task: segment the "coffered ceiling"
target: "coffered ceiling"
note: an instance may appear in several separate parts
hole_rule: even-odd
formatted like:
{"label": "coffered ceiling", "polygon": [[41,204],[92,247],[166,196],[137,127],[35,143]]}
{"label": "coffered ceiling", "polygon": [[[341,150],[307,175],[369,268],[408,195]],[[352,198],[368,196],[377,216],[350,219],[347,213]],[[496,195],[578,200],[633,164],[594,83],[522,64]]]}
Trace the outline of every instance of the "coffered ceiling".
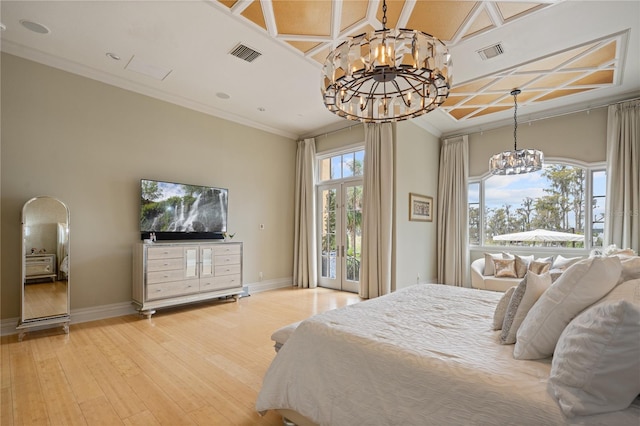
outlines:
{"label": "coffered ceiling", "polygon": [[[382,28],[382,2],[377,0],[299,0],[109,1],[2,1],[1,10],[3,51],[241,123],[294,138],[318,134],[354,124],[328,112],[321,103],[320,88],[320,69],[329,51],[350,36]],[[519,115],[525,119],[592,107],[640,95],[640,1],[455,1],[391,0],[387,2],[387,27],[413,28],[440,38],[450,49],[454,62],[452,92],[440,109],[413,120],[436,135],[484,129],[509,122],[513,109],[512,88],[520,88]],[[35,34],[19,23],[24,19],[39,23],[51,30],[46,34]],[[238,46],[248,62],[229,55]]]}

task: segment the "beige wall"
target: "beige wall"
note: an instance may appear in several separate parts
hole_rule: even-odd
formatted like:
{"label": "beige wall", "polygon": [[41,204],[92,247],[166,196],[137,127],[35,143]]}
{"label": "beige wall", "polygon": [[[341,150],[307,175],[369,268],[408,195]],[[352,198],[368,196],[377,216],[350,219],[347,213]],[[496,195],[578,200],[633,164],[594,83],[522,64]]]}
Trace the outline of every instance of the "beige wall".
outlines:
{"label": "beige wall", "polygon": [[[542,150],[546,158],[566,158],[578,160],[589,163],[606,161],[606,140],[607,108],[599,108],[592,110],[528,123],[519,119],[517,135],[518,148],[533,148]],[[490,156],[499,152],[513,149],[513,125],[489,131],[469,135],[469,177],[481,176],[488,173],[488,164]]]}
{"label": "beige wall", "polygon": [[65,202],[70,210],[71,310],[131,301],[132,245],[138,241],[139,179],[146,178],[229,188],[229,231],[237,233],[235,240],[244,242],[244,283],[256,283],[261,271],[265,280],[290,280],[292,271],[293,233],[293,200],[296,141],[216,118],[9,55],[3,53],[1,64],[2,91],[1,200],[2,255],[1,262],[1,318],[18,317],[20,301],[20,214],[23,203],[35,195],[51,195]]}
{"label": "beige wall", "polygon": [[409,121],[398,122],[396,129],[396,188],[395,247],[396,251],[395,268],[396,289],[400,289],[416,283],[437,282],[437,254],[436,250],[437,236],[436,204],[434,204],[434,222],[425,222],[409,221],[409,193],[415,193],[432,197],[437,204],[437,194],[440,146],[438,138]]}

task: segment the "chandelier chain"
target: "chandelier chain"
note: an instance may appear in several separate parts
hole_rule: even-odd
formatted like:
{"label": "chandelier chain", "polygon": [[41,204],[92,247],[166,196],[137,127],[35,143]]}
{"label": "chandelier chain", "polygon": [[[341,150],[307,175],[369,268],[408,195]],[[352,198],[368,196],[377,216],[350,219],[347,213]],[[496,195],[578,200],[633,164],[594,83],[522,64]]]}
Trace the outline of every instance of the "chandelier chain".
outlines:
{"label": "chandelier chain", "polygon": [[517,129],[518,125],[517,118],[517,106],[518,108],[517,101],[517,92],[514,91],[513,95],[514,99],[514,151],[517,151]]}
{"label": "chandelier chain", "polygon": [[383,7],[382,5],[383,15],[382,22],[383,26],[383,30],[384,30],[388,29],[386,27],[387,20],[386,13],[387,9],[386,0],[383,0]]}

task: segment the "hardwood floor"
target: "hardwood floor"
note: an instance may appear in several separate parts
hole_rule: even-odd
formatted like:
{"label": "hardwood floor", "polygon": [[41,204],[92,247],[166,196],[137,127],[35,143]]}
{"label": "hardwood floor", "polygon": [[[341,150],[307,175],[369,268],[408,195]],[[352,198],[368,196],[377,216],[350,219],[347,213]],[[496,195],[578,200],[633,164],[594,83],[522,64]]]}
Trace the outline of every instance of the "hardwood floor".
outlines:
{"label": "hardwood floor", "polygon": [[320,312],[360,301],[356,294],[339,292],[326,289],[304,289],[288,288],[254,294],[238,301],[218,301],[178,308],[160,310],[149,320],[134,315],[71,325],[69,335],[63,334],[59,328],[28,333],[23,342],[18,342],[17,335],[1,337],[1,389],[0,422],[3,426],[18,425],[258,425],[282,425],[281,418],[271,411],[261,418],[255,411],[254,405],[264,374],[275,355],[270,335],[278,328]]}

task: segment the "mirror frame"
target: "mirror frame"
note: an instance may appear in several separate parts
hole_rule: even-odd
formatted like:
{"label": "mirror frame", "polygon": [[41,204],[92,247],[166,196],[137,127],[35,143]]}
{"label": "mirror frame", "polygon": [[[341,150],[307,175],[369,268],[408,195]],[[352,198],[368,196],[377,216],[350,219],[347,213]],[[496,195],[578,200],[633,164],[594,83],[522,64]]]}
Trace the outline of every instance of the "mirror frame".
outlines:
{"label": "mirror frame", "polygon": [[[23,205],[21,221],[22,228],[21,257],[21,300],[20,319],[16,328],[20,330],[19,337],[19,342],[23,339],[27,329],[36,328],[47,328],[53,326],[61,325],[65,333],[69,334],[70,312],[70,292],[71,270],[70,265],[71,261],[70,250],[70,214],[68,206],[57,198],[46,196],[38,196],[30,199]],[[39,200],[48,200],[59,203],[61,207],[65,209],[66,223],[66,230],[67,234],[66,239],[67,250],[66,252],[68,265],[66,275],[66,305],[65,312],[52,315],[33,318],[25,318],[25,302],[26,272],[27,246],[26,241],[28,224],[27,219],[28,207]],[[59,273],[58,266],[59,261],[56,255],[56,280]],[[56,220],[56,224],[61,222]]]}

